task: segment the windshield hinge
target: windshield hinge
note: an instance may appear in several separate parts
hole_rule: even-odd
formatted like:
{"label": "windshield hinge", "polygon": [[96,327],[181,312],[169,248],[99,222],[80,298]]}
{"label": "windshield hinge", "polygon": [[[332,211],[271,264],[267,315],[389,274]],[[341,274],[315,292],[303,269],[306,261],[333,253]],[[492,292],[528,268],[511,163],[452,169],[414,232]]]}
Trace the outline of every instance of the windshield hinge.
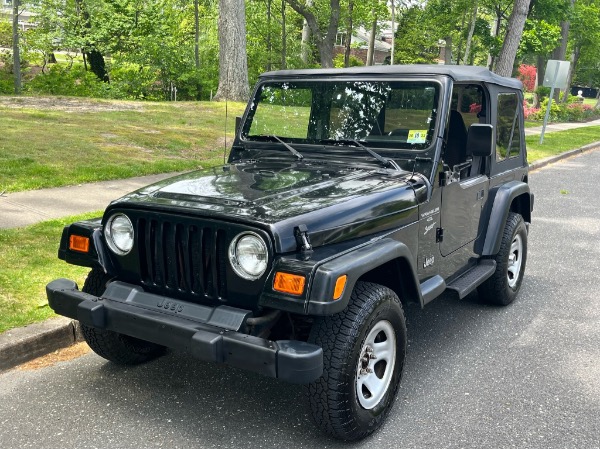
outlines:
{"label": "windshield hinge", "polygon": [[307,226],[303,224],[294,228],[294,233],[298,247],[300,247],[301,251],[311,251],[312,249],[308,232]]}

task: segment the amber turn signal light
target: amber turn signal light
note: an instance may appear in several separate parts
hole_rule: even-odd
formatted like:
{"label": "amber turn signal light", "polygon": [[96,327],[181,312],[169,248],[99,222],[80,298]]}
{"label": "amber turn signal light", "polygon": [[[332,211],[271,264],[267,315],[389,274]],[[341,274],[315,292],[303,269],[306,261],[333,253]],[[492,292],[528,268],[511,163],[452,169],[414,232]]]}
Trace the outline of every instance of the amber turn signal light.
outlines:
{"label": "amber turn signal light", "polygon": [[89,252],[90,241],[88,237],[86,237],[75,235],[71,235],[69,239],[69,249],[73,251],[85,253]]}
{"label": "amber turn signal light", "polygon": [[275,276],[274,282],[273,289],[280,292],[287,293],[294,295],[300,295],[303,293],[305,285],[305,277],[288,273],[281,272],[277,272]]}
{"label": "amber turn signal light", "polygon": [[343,275],[337,278],[334,291],[333,299],[336,300],[340,299],[344,291],[346,285],[347,279],[347,275]]}

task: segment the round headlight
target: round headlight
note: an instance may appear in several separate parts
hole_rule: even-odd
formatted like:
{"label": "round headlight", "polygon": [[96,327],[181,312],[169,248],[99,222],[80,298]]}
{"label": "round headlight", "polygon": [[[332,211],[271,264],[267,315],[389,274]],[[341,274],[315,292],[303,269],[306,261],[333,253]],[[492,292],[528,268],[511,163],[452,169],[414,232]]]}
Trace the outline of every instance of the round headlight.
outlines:
{"label": "round headlight", "polygon": [[134,231],[133,226],[129,218],[123,214],[114,214],[108,221],[105,227],[105,235],[108,246],[113,252],[119,255],[125,255],[131,251],[134,241]]}
{"label": "round headlight", "polygon": [[263,275],[267,268],[268,256],[267,246],[262,238],[258,235],[254,233],[242,233],[235,238],[231,243],[229,247],[229,259],[232,267],[237,274],[241,277],[248,280],[255,280],[259,278]]}

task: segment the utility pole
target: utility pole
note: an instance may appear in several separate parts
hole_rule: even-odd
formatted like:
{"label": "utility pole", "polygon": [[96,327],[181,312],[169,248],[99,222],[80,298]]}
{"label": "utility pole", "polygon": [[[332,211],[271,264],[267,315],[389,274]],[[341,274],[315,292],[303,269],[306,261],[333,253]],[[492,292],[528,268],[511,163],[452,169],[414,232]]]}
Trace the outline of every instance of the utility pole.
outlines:
{"label": "utility pole", "polygon": [[19,12],[20,0],[13,0],[12,28],[13,46],[13,61],[14,83],[14,91],[16,95],[20,95],[22,89],[22,85],[20,61],[19,38]]}

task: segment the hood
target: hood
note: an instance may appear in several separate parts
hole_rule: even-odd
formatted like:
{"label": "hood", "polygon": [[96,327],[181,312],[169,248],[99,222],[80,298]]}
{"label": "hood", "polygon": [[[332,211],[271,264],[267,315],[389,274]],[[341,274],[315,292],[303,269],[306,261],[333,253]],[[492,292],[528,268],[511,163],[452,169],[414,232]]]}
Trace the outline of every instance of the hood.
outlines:
{"label": "hood", "polygon": [[378,168],[350,167],[346,165],[277,160],[273,161],[249,161],[193,172],[153,184],[130,194],[112,203],[111,207],[125,207],[185,210],[186,215],[199,215],[246,223],[267,229],[273,234],[277,252],[294,251],[297,247],[292,229],[301,224],[307,225],[313,246],[318,246],[325,241],[329,243],[380,229],[393,221],[395,226],[402,225],[391,217],[398,215],[407,215],[408,210],[416,207],[415,193],[409,180],[411,173]]}

